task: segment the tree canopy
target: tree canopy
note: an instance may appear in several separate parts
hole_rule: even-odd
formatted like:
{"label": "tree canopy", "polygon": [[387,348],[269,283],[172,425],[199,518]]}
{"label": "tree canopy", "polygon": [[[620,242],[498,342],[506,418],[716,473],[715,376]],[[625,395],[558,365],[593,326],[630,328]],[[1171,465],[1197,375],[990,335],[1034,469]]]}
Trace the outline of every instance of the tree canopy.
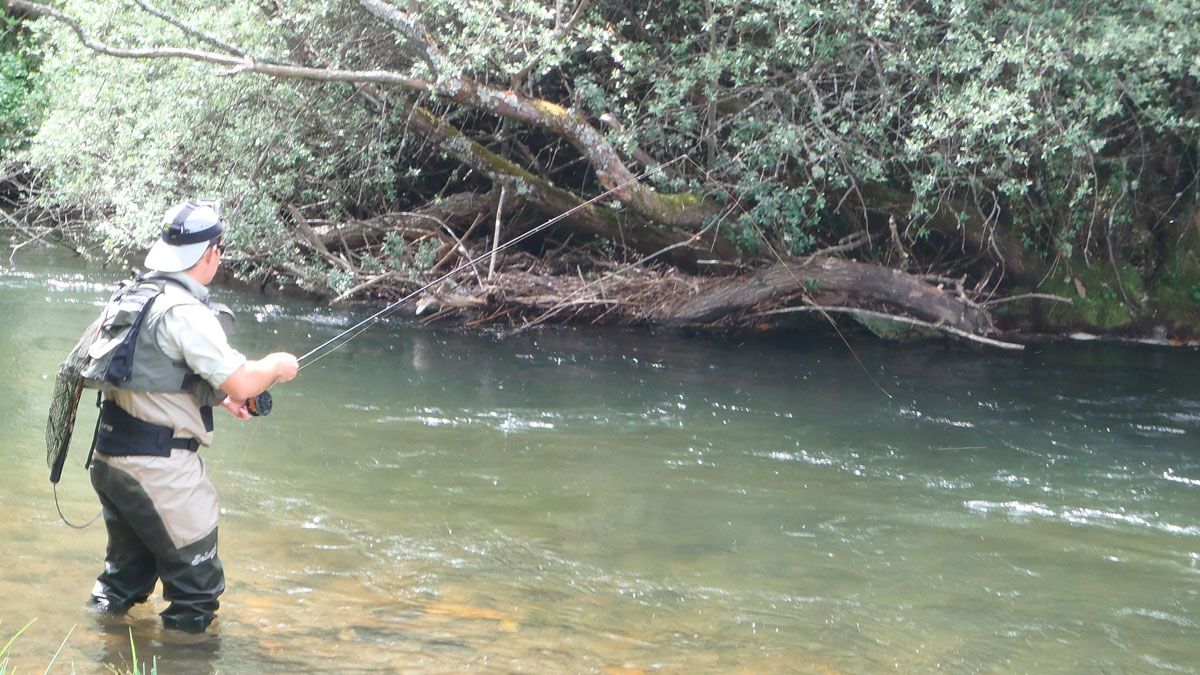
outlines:
{"label": "tree canopy", "polygon": [[[573,208],[568,230],[555,232],[608,257],[662,256],[685,269],[731,270],[809,253],[859,236],[854,254],[865,261],[960,280],[977,300],[1002,288],[1035,288],[1050,279],[1103,277],[1119,292],[1129,318],[1152,310],[1145,297],[1169,275],[1174,286],[1200,283],[1195,181],[1200,161],[1200,3],[1190,0],[848,2],[785,0],[679,0],[641,5],[620,0],[447,0],[284,3],[240,0],[204,7],[182,2],[74,0],[53,6],[9,0],[9,11],[25,29],[24,64],[35,53],[39,120],[16,123],[31,131],[26,145],[5,158],[27,175],[29,211],[74,237],[100,237],[113,252],[144,245],[164,208],[182,195],[220,195],[239,223],[235,235],[245,271],[270,268],[337,295],[383,273],[428,270],[442,257],[443,239],[408,235],[404,227],[434,217],[460,235],[498,207],[497,187],[507,194],[507,227],[514,232]],[[16,79],[1,59],[0,113],[11,126],[17,116],[4,102]],[[358,245],[347,245],[335,235],[350,223],[368,223]],[[450,218],[447,198],[486,195]]]}

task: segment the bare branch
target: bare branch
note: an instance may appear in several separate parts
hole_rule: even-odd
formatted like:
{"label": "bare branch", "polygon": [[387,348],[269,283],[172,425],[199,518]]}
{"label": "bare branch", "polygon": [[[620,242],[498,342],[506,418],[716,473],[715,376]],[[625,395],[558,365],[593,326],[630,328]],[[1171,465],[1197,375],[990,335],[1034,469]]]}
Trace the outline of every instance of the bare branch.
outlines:
{"label": "bare branch", "polygon": [[[39,16],[54,18],[70,27],[85,46],[99,53],[115,57],[136,59],[175,58],[225,65],[227,74],[255,73],[283,79],[304,79],[326,82],[365,83],[397,86],[414,92],[434,94],[506,118],[544,128],[567,139],[586,156],[595,170],[597,179],[615,198],[650,220],[670,226],[695,227],[719,211],[715,204],[699,196],[686,194],[664,197],[639,180],[600,131],[588,123],[579,112],[545,100],[526,98],[510,90],[501,90],[464,78],[432,82],[385,70],[346,70],[260,62],[254,59],[198,50],[174,48],[134,49],[119,48],[90,39],[78,22],[54,8],[25,0],[7,0],[7,7]],[[378,0],[359,0],[367,7],[373,7],[415,30],[420,30],[403,13]],[[472,143],[456,129],[444,137],[450,151],[462,158],[463,148],[454,146]],[[525,172],[514,166],[507,173],[512,180]],[[722,242],[723,255],[733,256],[732,245]]]}
{"label": "bare branch", "polygon": [[762,312],[756,315],[761,317],[801,312],[844,313],[892,321],[909,325],[946,332],[979,343],[1010,350],[1024,350],[1024,345],[997,340],[978,335],[941,323],[934,323],[913,318],[858,308],[814,305],[790,307]]}
{"label": "bare branch", "polygon": [[1069,298],[1057,295],[1038,293],[1023,294],[994,299],[979,303],[985,307],[989,307],[1009,302],[1031,299],[1037,299],[1046,300],[1068,304],[1073,304],[1073,300]]}
{"label": "bare branch", "polygon": [[503,208],[506,195],[506,188],[502,186],[496,211],[492,252],[491,260],[489,260],[488,275],[487,277],[490,282],[494,275],[501,230]]}
{"label": "bare branch", "polygon": [[186,34],[236,56],[246,58],[247,54],[243,51],[216,38],[186,25],[179,19],[172,16],[143,0],[134,0],[137,5],[147,12],[176,27]]}
{"label": "bare branch", "polygon": [[398,30],[416,54],[428,65],[435,81],[440,79],[443,68],[444,59],[433,40],[415,17],[396,8],[380,0],[359,0],[359,4],[370,13]]}
{"label": "bare branch", "polygon": [[330,301],[329,305],[335,305],[340,303],[360,292],[388,281],[396,280],[401,281],[405,280],[405,276],[401,272],[393,271],[389,271],[372,277],[361,283],[343,292]]}

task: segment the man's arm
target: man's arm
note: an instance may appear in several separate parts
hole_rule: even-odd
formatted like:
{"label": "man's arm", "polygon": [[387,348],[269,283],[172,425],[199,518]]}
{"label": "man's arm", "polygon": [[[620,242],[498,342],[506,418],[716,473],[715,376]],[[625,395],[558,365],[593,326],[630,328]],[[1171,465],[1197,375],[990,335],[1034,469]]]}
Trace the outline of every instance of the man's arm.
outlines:
{"label": "man's arm", "polygon": [[220,389],[235,401],[243,402],[265,391],[277,382],[287,382],[295,377],[299,368],[298,360],[294,355],[284,352],[275,352],[257,360],[248,360],[239,367],[221,383]]}

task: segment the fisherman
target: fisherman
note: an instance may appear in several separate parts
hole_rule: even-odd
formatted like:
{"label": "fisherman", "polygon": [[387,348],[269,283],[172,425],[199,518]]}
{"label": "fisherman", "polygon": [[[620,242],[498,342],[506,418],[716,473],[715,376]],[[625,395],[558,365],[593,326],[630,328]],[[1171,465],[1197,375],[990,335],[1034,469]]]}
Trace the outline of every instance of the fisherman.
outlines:
{"label": "fisherman", "polygon": [[165,628],[203,633],[214,618],[225,583],[217,546],[218,499],[198,451],[213,441],[212,405],[219,405],[240,420],[252,417],[248,402],[278,382],[288,382],[298,374],[297,357],[280,351],[252,361],[228,345],[226,308],[211,301],[207,285],[213,280],[225,250],[224,225],[214,204],[186,202],[166,211],[161,236],[148,252],[144,263],[150,272],[116,295],[104,311],[113,313],[121,303],[141,302],[140,334],[126,381],[104,392],[90,472],[91,480],[101,502],[108,536],[104,570],[97,578],[89,603],[96,611],[119,614],[146,600],[160,578],[168,607],[160,614]]}

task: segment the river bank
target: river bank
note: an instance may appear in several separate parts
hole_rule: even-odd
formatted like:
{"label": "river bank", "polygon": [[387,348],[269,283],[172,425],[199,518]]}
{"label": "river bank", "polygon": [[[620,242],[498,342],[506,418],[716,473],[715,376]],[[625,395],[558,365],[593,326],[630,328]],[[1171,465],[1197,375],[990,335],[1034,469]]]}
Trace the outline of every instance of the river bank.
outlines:
{"label": "river bank", "polygon": [[[1119,279],[1100,268],[1050,275],[1041,287],[993,290],[988,297],[967,293],[958,279],[958,302],[985,310],[986,321],[970,334],[929,316],[918,318],[887,302],[888,296],[856,297],[848,289],[832,289],[789,269],[775,272],[788,283],[771,287],[766,268],[715,275],[691,275],[672,267],[617,263],[576,254],[542,258],[520,251],[505,254],[491,270],[487,260],[466,264],[448,258],[425,273],[411,270],[381,273],[356,284],[334,288],[311,275],[301,278],[285,269],[266,268],[234,251],[215,285],[261,294],[264,298],[294,298],[371,313],[380,311],[425,325],[497,329],[509,334],[549,325],[589,325],[638,327],[648,330],[676,329],[715,333],[778,332],[805,333],[858,332],[895,342],[941,337],[1007,345],[1054,340],[1103,341],[1161,346],[1200,346],[1200,282],[1193,282],[1190,266],[1185,273],[1166,274],[1151,284],[1125,269]],[[32,240],[29,232],[13,232],[7,252],[10,262],[36,248],[53,246],[62,254],[86,260],[77,249]],[[86,265],[108,270],[137,269],[141,255],[106,261],[91,258]],[[940,291],[952,280],[932,277],[927,285]],[[911,288],[899,288],[892,295],[911,294]]]}
{"label": "river bank", "polygon": [[[589,261],[586,267],[521,255],[504,262],[490,278],[469,267],[439,282],[439,271],[398,282],[384,278],[340,294],[294,283],[274,287],[273,292],[373,313],[381,310],[426,325],[496,328],[510,334],[545,325],[593,325],[639,327],[649,330],[674,329],[720,333],[771,332],[828,333],[834,330],[866,333],[887,341],[906,341],[940,337],[963,340],[974,336],[945,331],[937,322],[915,319],[882,302],[847,306],[847,293],[823,291],[811,284],[774,293],[763,293],[741,303],[727,303],[702,317],[690,306],[729,287],[761,289],[761,271],[720,277],[687,275],[678,270]],[[1036,289],[1016,289],[979,302],[990,310],[994,325],[983,336],[1015,344],[1053,340],[1102,341],[1160,346],[1200,346],[1200,286],[1177,278],[1172,285],[1134,285],[1139,303],[1125,300],[1101,274],[1091,274],[1086,282],[1069,274],[1063,282]],[[226,274],[221,284],[265,292],[268,286]]]}

